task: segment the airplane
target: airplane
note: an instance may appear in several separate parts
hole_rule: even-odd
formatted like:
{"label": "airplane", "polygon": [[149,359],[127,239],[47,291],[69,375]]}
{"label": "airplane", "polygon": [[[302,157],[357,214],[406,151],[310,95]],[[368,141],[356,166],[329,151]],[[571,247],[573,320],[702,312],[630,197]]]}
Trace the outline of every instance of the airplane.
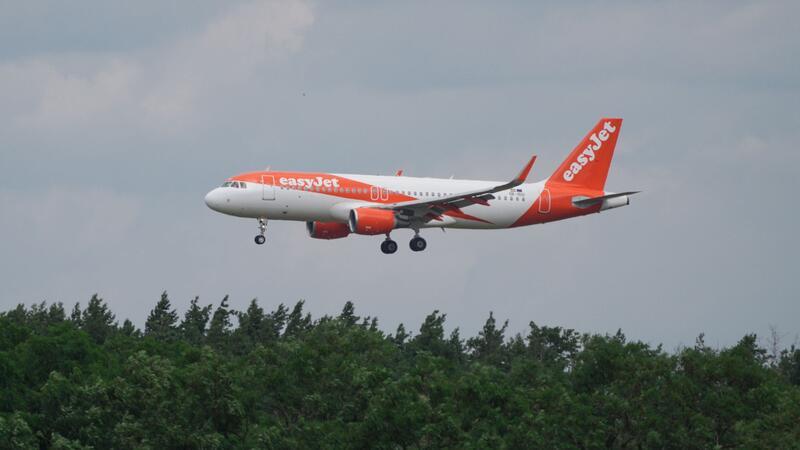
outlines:
{"label": "airplane", "polygon": [[536,159],[535,154],[514,178],[506,182],[413,177],[403,175],[401,169],[393,176],[381,176],[310,172],[256,171],[233,176],[205,196],[205,204],[214,211],[233,216],[257,219],[259,234],[255,236],[255,244],[264,244],[268,220],[305,221],[310,237],[318,239],[340,239],[353,234],[386,236],[380,247],[383,254],[394,254],[399,247],[390,235],[394,229],[408,228],[415,232],[409,244],[413,252],[425,251],[428,242],[420,236],[420,231],[427,228],[500,229],[545,223],[599,212],[627,205],[635,191],[616,193],[604,191],[605,184],[622,123],[622,118],[603,118],[596,124],[548,179],[531,183],[525,182]]}

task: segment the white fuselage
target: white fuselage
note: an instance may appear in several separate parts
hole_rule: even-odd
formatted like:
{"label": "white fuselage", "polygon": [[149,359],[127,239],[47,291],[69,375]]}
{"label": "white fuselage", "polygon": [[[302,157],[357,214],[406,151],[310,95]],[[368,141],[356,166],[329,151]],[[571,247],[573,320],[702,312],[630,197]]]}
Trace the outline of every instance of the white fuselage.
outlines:
{"label": "white fuselage", "polygon": [[[224,186],[215,189],[206,196],[206,203],[216,211],[235,216],[279,220],[334,222],[346,222],[348,213],[352,208],[380,205],[403,199],[433,200],[463,192],[495,187],[503,182],[397,176],[380,176],[345,174],[306,175],[264,172],[257,174],[247,174],[231,178],[227,184],[239,179],[245,187]],[[509,227],[529,209],[542,192],[544,186],[543,182],[525,183],[511,189],[495,193],[488,205],[476,204],[460,208],[464,215],[445,215],[441,219],[428,222],[420,227],[440,227],[485,229]],[[319,181],[324,178],[336,181],[328,184]],[[305,179],[309,182],[296,181]]]}

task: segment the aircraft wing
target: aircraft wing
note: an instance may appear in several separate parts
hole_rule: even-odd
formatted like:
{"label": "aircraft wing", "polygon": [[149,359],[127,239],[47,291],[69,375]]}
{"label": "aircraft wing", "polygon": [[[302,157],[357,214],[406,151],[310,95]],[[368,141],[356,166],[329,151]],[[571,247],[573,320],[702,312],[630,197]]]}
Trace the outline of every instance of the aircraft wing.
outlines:
{"label": "aircraft wing", "polygon": [[386,204],[375,207],[382,209],[391,209],[407,217],[408,220],[421,220],[425,222],[432,220],[441,220],[441,215],[448,211],[458,211],[463,207],[478,204],[488,206],[488,200],[494,199],[493,193],[508,190],[525,182],[536,159],[535,154],[515,178],[506,183],[489,188],[458,193],[450,196],[423,200],[416,200]]}

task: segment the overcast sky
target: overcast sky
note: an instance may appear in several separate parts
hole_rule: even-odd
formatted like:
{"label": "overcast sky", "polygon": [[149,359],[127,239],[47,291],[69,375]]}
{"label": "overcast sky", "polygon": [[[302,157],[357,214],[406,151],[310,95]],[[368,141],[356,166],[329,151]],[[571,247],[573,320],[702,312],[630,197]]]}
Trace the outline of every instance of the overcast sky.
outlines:
{"label": "overcast sky", "polygon": [[[800,278],[797,201],[800,130],[800,2],[734,2],[405,2],[199,1],[34,1],[0,2],[0,298],[0,310],[40,301],[85,302],[97,291],[120,318],[131,318],[140,326],[164,289],[182,314],[195,294],[211,304],[230,294],[233,308],[243,308],[255,296],[266,309],[303,299],[314,316],[336,313],[351,299],[360,314],[378,316],[382,327],[391,332],[401,322],[414,331],[433,309],[443,310],[464,335],[476,334],[491,310],[515,332],[526,330],[529,321],[603,333],[622,328],[630,337],[673,349],[705,332],[710,345],[730,345],[750,331],[764,335],[773,324],[791,341],[800,331],[800,303],[794,283]],[[256,221],[214,214],[202,203],[205,193],[235,173],[265,168],[375,174],[405,169],[407,175],[507,180],[535,153],[539,156],[530,178],[544,179],[601,116],[621,116],[625,120],[606,189],[643,190],[628,207],[564,222],[500,231],[427,230],[428,249],[419,255],[408,250],[409,230],[394,232],[401,249],[391,257],[379,252],[380,237],[355,236],[330,242],[309,239],[303,223],[271,221],[265,246],[253,245]]]}

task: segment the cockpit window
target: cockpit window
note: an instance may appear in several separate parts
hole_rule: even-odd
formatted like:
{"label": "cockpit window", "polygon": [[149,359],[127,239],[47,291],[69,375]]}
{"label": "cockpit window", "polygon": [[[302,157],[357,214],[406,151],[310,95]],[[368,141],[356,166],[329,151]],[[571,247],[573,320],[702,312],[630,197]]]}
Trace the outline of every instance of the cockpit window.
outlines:
{"label": "cockpit window", "polygon": [[228,187],[232,185],[232,182],[227,181],[223,183],[222,187]]}
{"label": "cockpit window", "polygon": [[245,182],[240,182],[240,186],[241,188],[245,188],[247,187]]}
{"label": "cockpit window", "polygon": [[239,183],[237,182],[233,182],[232,185],[232,187],[237,188],[239,188]]}

